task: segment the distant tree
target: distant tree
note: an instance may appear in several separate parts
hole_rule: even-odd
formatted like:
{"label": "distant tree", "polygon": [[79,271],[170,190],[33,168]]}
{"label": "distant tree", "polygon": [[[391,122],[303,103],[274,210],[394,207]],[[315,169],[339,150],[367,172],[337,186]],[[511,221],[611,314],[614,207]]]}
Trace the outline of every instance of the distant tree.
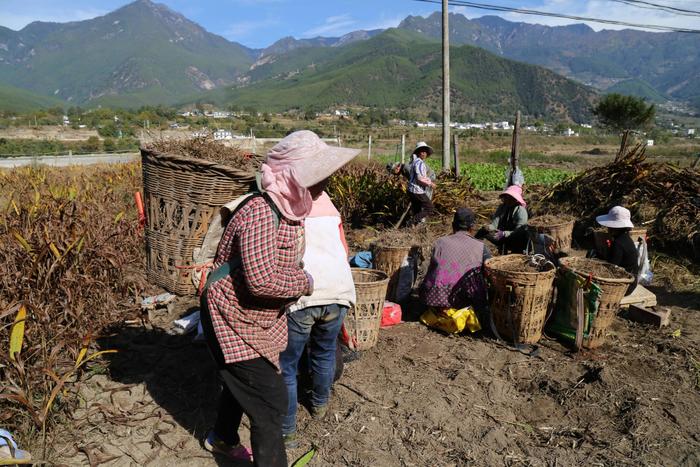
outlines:
{"label": "distant tree", "polygon": [[599,121],[604,126],[619,131],[636,130],[650,125],[653,121],[655,114],[655,106],[652,104],[647,105],[643,98],[612,93],[605,96],[593,110]]}
{"label": "distant tree", "polygon": [[428,119],[433,122],[441,122],[442,120],[442,114],[436,110],[432,110],[428,115]]}
{"label": "distant tree", "polygon": [[656,110],[654,104],[647,104],[643,98],[612,93],[607,95],[593,108],[593,112],[601,125],[616,131],[623,133],[620,150],[618,157],[623,155],[626,145],[629,132],[633,130],[638,130],[652,125],[655,115]]}

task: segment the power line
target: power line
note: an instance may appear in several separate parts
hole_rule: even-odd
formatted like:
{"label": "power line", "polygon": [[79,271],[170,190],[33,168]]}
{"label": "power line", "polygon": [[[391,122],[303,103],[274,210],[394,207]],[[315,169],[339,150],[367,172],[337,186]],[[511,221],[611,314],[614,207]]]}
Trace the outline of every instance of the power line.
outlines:
{"label": "power line", "polygon": [[[687,28],[679,28],[668,26],[648,24],[642,24],[625,22],[621,21],[562,14],[542,11],[508,7],[497,5],[471,2],[460,0],[453,0],[449,2],[452,5],[468,7],[476,9],[517,13],[527,15],[542,16],[569,19],[579,21],[585,21],[647,29],[669,32],[691,33],[698,34],[700,30]],[[440,0],[413,0],[426,3],[440,3]]]}
{"label": "power line", "polygon": [[654,3],[642,0],[609,0],[615,2],[622,3],[641,8],[652,9],[664,11],[671,13],[677,14],[683,16],[700,16],[700,11],[681,8],[676,7],[669,5]]}

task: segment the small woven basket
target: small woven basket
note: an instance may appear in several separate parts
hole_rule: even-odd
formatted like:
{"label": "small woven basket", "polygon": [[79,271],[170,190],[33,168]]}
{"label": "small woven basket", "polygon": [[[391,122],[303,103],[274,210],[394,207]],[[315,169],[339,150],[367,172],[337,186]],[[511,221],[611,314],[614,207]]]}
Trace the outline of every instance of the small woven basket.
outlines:
{"label": "small woven basket", "polygon": [[249,191],[251,184],[255,179],[254,173],[207,161],[178,155],[161,153],[141,147],[145,207],[147,219],[145,235],[146,244],[147,274],[149,281],[179,295],[188,295],[197,293],[191,278],[193,270],[193,249],[200,246],[211,222],[221,206]]}
{"label": "small woven basket", "polygon": [[[591,324],[589,335],[583,339],[583,348],[592,349],[601,346],[604,342],[606,331],[610,326],[624,296],[630,284],[634,281],[634,277],[621,268],[600,260],[576,257],[567,257],[560,260],[562,270],[570,270],[584,279],[589,279],[601,288],[598,310]],[[604,277],[601,273],[594,274],[590,271],[600,270],[600,266],[617,270],[615,274],[623,278]]]}
{"label": "small woven basket", "polygon": [[377,245],[373,246],[373,262],[375,269],[385,272],[389,279],[386,298],[392,301],[396,301],[396,291],[399,279],[401,266],[408,256],[411,250],[411,246],[391,247]]}
{"label": "small woven basket", "polygon": [[349,338],[348,346],[353,350],[366,350],[372,348],[377,343],[387,287],[389,280],[385,272],[374,269],[351,268],[356,292],[356,305],[349,310],[345,318],[344,325]]}
{"label": "small woven basket", "polygon": [[[598,229],[594,231],[594,242],[597,256],[601,259],[606,260],[608,255],[608,241],[612,241],[612,238],[605,229]],[[647,236],[647,228],[632,228],[629,233],[630,236],[635,244],[636,245],[640,237],[646,240]]]}
{"label": "small woven basket", "polygon": [[538,234],[546,234],[550,236],[554,239],[554,246],[557,251],[566,252],[570,251],[572,242],[573,230],[575,221],[574,219],[566,220],[563,222],[555,224],[537,224],[538,217],[535,217],[528,222],[528,231],[531,242],[536,243]]}
{"label": "small woven basket", "polygon": [[492,258],[486,261],[485,266],[490,284],[489,292],[490,298],[490,309],[496,329],[500,335],[516,343],[535,344],[541,337],[553,293],[553,285],[556,269],[553,264],[547,263],[541,272],[512,271],[513,267],[524,264],[530,260],[527,256],[519,254],[512,254]]}

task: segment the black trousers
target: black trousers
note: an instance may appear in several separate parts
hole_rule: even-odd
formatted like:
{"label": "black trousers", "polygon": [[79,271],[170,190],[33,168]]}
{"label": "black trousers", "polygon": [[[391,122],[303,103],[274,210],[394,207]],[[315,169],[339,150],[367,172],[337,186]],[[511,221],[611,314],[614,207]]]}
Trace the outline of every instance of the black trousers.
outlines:
{"label": "black trousers", "polygon": [[413,216],[409,224],[411,225],[415,225],[421,222],[425,218],[431,216],[434,212],[434,207],[432,201],[425,193],[421,194],[417,194],[410,192],[408,192]]}
{"label": "black trousers", "polygon": [[243,413],[247,415],[250,421],[251,444],[255,466],[287,467],[287,459],[282,434],[282,417],[287,413],[287,391],[283,378],[271,362],[262,358],[226,364],[214,332],[206,301],[206,291],[202,296],[200,313],[204,333],[208,346],[219,369],[219,378],[222,383],[222,388],[214,431],[218,437],[228,444],[235,445],[241,441],[238,432]]}

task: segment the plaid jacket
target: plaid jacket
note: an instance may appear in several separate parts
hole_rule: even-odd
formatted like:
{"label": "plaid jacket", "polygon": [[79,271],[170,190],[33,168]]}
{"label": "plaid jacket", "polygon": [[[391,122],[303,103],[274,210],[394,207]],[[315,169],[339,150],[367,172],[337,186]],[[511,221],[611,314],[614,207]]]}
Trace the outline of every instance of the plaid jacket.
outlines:
{"label": "plaid jacket", "polygon": [[255,197],[238,210],[229,223],[220,242],[214,263],[215,268],[237,255],[241,258],[242,266],[223,278],[210,285],[207,294],[208,305],[215,333],[226,362],[230,363],[263,357],[279,368],[279,353],[285,349],[287,344],[287,324],[283,307],[309,292],[310,284],[301,266],[304,249],[304,222],[293,222],[281,216],[277,229],[272,210],[265,198]]}

